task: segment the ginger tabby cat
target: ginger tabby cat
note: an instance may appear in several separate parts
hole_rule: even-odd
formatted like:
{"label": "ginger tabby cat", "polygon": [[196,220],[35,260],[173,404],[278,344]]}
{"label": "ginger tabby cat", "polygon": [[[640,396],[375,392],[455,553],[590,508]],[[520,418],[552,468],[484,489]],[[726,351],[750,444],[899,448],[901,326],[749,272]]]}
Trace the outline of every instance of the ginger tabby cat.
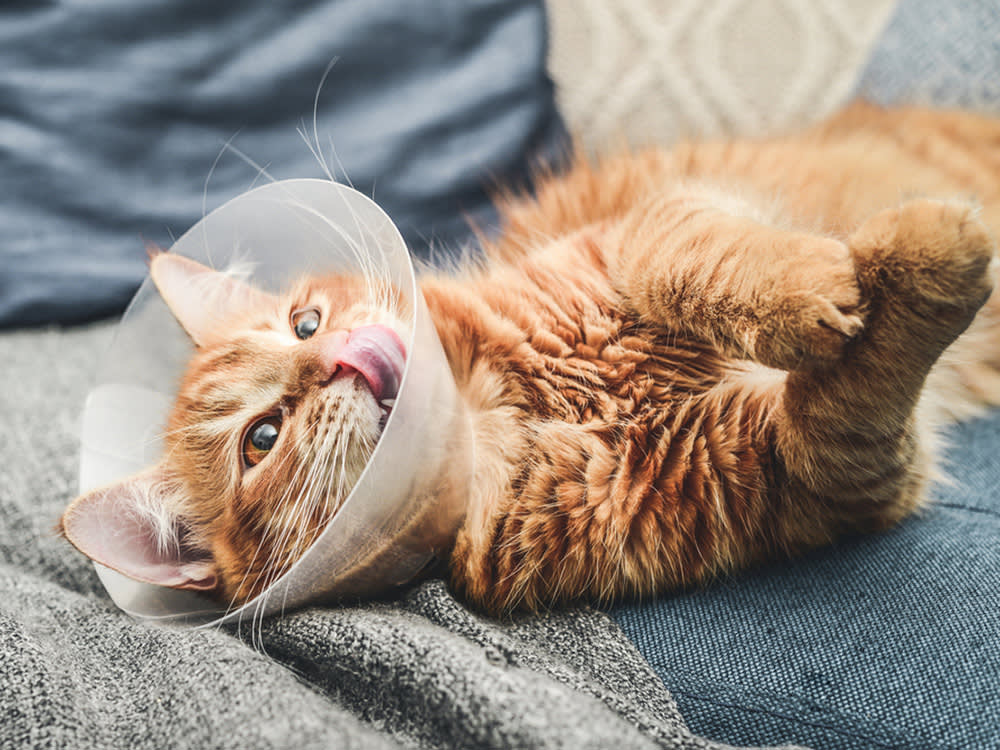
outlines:
{"label": "ginger tabby cat", "polygon": [[[921,507],[934,471],[936,426],[1000,401],[1000,301],[990,301],[1000,204],[1000,121],[958,112],[884,111],[860,103],[802,134],[756,141],[694,143],[630,154],[592,164],[581,158],[566,173],[541,179],[535,197],[504,200],[505,232],[487,243],[487,260],[452,274],[424,274],[421,286],[473,424],[476,449],[475,481],[448,560],[451,583],[470,603],[495,615],[582,599],[605,601],[672,591],[768,559],[795,555],[848,534],[886,529]],[[404,334],[388,294],[372,305],[351,279],[306,279],[282,299],[247,288],[194,263],[163,253],[152,260],[152,278],[199,347],[170,419],[166,459],[138,477],[78,498],[63,517],[63,533],[87,554],[139,580],[205,591],[223,601],[243,602],[257,594],[311,544],[361,471],[381,428],[384,401],[401,366]],[[128,500],[162,549],[173,549],[169,573],[149,571],[123,554],[96,550],[78,524],[102,492]],[[290,520],[285,499],[299,491],[296,468],[333,446],[339,455],[317,482],[326,496]],[[194,309],[182,288],[196,280],[216,285],[212,314]],[[382,351],[380,362],[361,361],[352,340]]]}

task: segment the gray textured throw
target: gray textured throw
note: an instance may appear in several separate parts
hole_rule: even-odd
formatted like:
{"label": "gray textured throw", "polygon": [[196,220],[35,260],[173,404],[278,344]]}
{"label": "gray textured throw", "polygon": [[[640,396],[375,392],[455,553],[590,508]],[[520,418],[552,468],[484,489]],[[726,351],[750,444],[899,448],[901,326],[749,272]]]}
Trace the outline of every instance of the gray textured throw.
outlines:
{"label": "gray textured throw", "polygon": [[5,748],[389,748],[721,748],[691,735],[659,679],[612,621],[599,611],[581,609],[499,623],[469,612],[436,580],[413,589],[397,600],[347,608],[314,608],[265,623],[258,634],[263,650],[250,647],[246,632],[167,630],[138,622],[118,611],[105,594],[90,565],[51,531],[64,505],[75,494],[78,415],[96,363],[108,345],[111,327],[103,325],[75,331],[39,331],[0,335],[0,415],[0,675],[0,747]]}

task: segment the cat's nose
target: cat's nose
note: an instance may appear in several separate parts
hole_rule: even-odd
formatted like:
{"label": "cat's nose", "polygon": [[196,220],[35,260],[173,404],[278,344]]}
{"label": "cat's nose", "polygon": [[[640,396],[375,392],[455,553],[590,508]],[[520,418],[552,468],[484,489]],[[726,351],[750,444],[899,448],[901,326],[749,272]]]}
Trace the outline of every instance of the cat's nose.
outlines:
{"label": "cat's nose", "polygon": [[318,354],[321,376],[324,381],[333,377],[337,372],[345,367],[344,363],[340,360],[340,354],[347,342],[350,334],[345,330],[337,330],[324,333],[314,337],[313,345],[318,347]]}

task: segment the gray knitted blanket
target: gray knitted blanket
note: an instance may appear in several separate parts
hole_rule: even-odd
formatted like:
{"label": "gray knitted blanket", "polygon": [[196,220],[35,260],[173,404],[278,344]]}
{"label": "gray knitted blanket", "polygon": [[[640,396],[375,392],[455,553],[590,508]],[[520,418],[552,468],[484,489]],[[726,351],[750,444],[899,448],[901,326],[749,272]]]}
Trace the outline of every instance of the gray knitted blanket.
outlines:
{"label": "gray knitted blanket", "polygon": [[3,385],[0,389],[0,633],[0,748],[390,748],[716,748],[721,746],[691,735],[660,680],[608,616],[587,608],[500,623],[473,614],[455,600],[441,581],[429,581],[394,600],[347,608],[313,608],[264,623],[260,631],[172,630],[141,623],[118,611],[104,592],[90,564],[52,531],[55,522],[76,488],[78,415],[96,363],[108,345],[112,328],[105,323],[88,329],[0,334]]}

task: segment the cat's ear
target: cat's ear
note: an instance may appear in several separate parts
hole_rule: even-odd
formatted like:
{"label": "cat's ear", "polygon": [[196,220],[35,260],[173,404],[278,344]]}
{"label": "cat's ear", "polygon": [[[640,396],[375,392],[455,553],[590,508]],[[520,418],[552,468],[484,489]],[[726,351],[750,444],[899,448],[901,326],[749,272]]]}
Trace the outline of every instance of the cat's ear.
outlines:
{"label": "cat's ear", "polygon": [[225,336],[227,332],[221,328],[224,322],[240,315],[272,309],[276,306],[276,298],[239,280],[231,274],[214,270],[191,259],[170,252],[151,252],[150,273],[157,288],[173,314],[198,346],[204,346],[217,338]]}
{"label": "cat's ear", "polygon": [[196,546],[188,528],[171,508],[170,493],[176,491],[166,479],[162,468],[157,466],[118,483],[100,488],[84,494],[74,500],[63,514],[59,524],[62,534],[78,549],[93,560],[136,580],[168,587],[204,591],[214,589],[217,584],[216,566],[209,551]]}

